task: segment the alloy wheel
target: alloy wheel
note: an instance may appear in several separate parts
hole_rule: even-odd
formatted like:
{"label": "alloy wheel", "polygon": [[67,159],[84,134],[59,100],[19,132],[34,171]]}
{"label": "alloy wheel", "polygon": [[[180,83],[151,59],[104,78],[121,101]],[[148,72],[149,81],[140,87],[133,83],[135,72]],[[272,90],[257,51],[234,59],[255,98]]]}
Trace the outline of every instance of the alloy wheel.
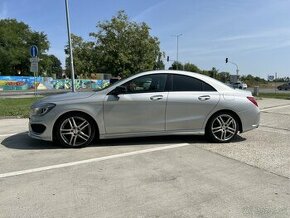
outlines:
{"label": "alloy wheel", "polygon": [[68,145],[72,147],[77,147],[81,146],[85,144],[91,139],[92,135],[92,127],[90,123],[84,118],[79,116],[71,116],[73,117],[69,117],[62,122],[60,126],[59,133],[59,134],[64,142]]}
{"label": "alloy wheel", "polygon": [[236,135],[237,131],[237,125],[236,121],[231,115],[227,114],[221,114],[214,119],[211,126],[211,131],[214,137],[219,141],[224,142],[228,141],[234,137]]}

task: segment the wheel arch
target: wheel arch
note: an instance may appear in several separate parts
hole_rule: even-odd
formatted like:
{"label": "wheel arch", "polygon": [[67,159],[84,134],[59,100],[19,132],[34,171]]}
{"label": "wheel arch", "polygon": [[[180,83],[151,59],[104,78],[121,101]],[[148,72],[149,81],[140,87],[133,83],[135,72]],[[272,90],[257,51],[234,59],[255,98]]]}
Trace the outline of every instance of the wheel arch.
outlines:
{"label": "wheel arch", "polygon": [[224,113],[223,112],[232,114],[236,119],[237,119],[239,128],[238,130],[241,134],[243,132],[243,128],[241,120],[237,113],[231,110],[227,109],[221,109],[223,110],[219,110],[214,113],[208,118],[206,122],[205,129],[209,128],[208,127],[208,125],[211,119],[215,116],[220,113]]}
{"label": "wheel arch", "polygon": [[76,110],[72,110],[74,111],[68,111],[62,114],[58,117],[54,123],[52,131],[52,138],[54,142],[56,134],[55,132],[56,130],[56,126],[60,119],[61,119],[65,116],[70,115],[81,114],[91,119],[91,121],[92,121],[95,128],[95,134],[94,138],[99,138],[99,133],[100,135],[99,128],[99,127],[96,120],[88,113],[82,111]]}

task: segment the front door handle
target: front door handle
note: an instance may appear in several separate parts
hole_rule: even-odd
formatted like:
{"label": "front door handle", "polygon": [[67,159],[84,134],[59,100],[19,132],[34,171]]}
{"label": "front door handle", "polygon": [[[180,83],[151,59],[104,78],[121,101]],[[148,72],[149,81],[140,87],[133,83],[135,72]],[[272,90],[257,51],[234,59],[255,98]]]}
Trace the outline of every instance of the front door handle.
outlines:
{"label": "front door handle", "polygon": [[150,99],[152,101],[157,101],[163,99],[163,95],[154,95],[156,96],[151,96]]}
{"label": "front door handle", "polygon": [[206,101],[210,99],[210,96],[208,95],[203,95],[205,96],[200,96],[197,98],[201,101]]}

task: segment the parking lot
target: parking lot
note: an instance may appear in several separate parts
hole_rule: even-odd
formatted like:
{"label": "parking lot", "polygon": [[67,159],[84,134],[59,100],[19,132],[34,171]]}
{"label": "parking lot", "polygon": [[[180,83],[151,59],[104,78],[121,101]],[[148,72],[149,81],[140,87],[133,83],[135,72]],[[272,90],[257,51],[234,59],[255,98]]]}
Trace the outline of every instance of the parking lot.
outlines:
{"label": "parking lot", "polygon": [[102,140],[89,147],[78,149],[65,149],[51,143],[32,139],[27,136],[28,119],[0,119],[0,217],[201,217],[290,217],[290,101],[284,100],[265,99],[258,101],[261,109],[261,125],[258,129],[241,134],[234,142],[226,144],[216,144],[208,143],[202,136],[181,136]]}

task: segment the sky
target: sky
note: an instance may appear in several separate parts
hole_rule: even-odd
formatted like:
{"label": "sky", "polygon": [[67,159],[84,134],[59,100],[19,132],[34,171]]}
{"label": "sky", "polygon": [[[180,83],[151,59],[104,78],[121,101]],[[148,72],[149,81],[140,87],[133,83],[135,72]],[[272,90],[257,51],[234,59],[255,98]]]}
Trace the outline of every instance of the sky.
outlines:
{"label": "sky", "polygon": [[[110,20],[120,10],[125,10],[131,21],[145,22],[151,27],[151,35],[159,37],[161,50],[172,60],[177,60],[177,35],[182,34],[178,39],[179,45],[178,53],[179,61],[183,63],[190,62],[204,70],[208,70],[214,67],[220,71],[225,71],[235,74],[236,66],[225,62],[225,57],[237,64],[241,75],[250,74],[265,78],[276,73],[280,77],[290,76],[290,0],[165,0],[124,0],[120,1],[114,0],[69,0],[71,24],[71,32],[82,37],[86,40],[91,40],[89,33],[97,31],[96,24],[100,21]],[[54,54],[64,63],[65,58],[64,47],[67,41],[65,10],[65,0],[0,0],[0,19],[13,18],[26,23],[35,31],[42,31],[47,35],[51,46],[48,54]],[[171,65],[164,59],[167,68]]]}

